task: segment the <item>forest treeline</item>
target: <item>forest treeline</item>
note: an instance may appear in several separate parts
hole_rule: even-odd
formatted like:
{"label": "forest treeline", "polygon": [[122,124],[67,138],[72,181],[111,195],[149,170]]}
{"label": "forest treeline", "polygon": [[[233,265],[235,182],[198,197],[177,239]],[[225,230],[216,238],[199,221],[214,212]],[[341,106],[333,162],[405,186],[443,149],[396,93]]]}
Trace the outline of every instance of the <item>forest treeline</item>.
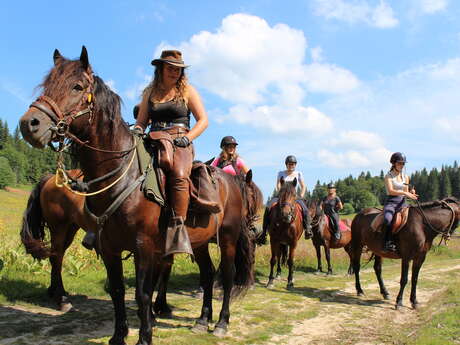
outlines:
{"label": "forest treeline", "polygon": [[[0,188],[18,184],[36,184],[42,176],[55,171],[57,154],[49,148],[42,150],[33,148],[21,138],[19,127],[15,128],[13,134],[10,133],[7,122],[0,119]],[[343,179],[333,181],[337,187],[337,193],[344,204],[344,213],[353,213],[362,210],[363,208],[382,205],[385,197],[384,176],[384,170],[377,176],[372,176],[370,172],[362,172],[358,177],[349,176]],[[425,169],[417,171],[410,176],[411,181],[420,197],[420,201],[426,201],[440,199],[450,195],[460,198],[460,170],[456,160],[452,166],[446,165],[439,170],[434,168],[429,171]],[[308,197],[320,200],[327,194],[327,182],[317,181],[314,189],[308,193]],[[69,168],[75,167],[70,156],[66,155],[65,165]]]}
{"label": "forest treeline", "polygon": [[[10,186],[20,184],[34,184],[39,181],[42,176],[56,170],[56,163],[57,153],[48,147],[43,150],[33,148],[21,138],[20,132],[17,126],[11,135],[7,122],[0,119],[0,189]],[[66,154],[65,159],[66,167],[72,167],[70,156]]]}

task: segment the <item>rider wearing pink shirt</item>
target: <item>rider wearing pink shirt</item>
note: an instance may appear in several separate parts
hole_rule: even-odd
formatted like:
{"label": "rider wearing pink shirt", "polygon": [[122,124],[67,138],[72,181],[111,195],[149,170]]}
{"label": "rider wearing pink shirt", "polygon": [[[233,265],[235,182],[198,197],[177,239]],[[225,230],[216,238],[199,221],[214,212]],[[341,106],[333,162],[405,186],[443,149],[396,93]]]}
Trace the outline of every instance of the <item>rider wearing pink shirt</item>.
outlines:
{"label": "rider wearing pink shirt", "polygon": [[211,166],[218,167],[228,174],[233,175],[246,174],[249,170],[242,159],[238,155],[236,151],[236,147],[238,144],[235,138],[231,136],[227,136],[222,139],[220,146],[222,150],[221,154],[216,158],[215,158],[211,164]]}

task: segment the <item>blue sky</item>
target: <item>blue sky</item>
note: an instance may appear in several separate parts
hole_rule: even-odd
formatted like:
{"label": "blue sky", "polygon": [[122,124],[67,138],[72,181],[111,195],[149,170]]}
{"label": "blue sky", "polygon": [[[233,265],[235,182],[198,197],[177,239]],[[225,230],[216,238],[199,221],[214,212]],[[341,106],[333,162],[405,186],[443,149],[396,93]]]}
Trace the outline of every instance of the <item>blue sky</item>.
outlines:
{"label": "blue sky", "polygon": [[221,136],[234,135],[239,143],[239,152],[254,172],[255,179],[266,196],[273,188],[277,171],[282,169],[285,156],[293,153],[299,160],[298,169],[303,172],[310,191],[318,179],[324,182],[368,170],[375,174],[387,169],[390,153],[402,150],[408,157],[408,173],[424,167],[430,168],[452,163],[459,158],[460,128],[460,4],[451,0],[310,0],[282,2],[275,0],[260,0],[224,2],[206,1],[89,1],[70,2],[42,0],[38,2],[21,1],[11,2],[2,1],[0,5],[0,103],[0,116],[13,130],[19,118],[37,94],[33,90],[52,66],[52,53],[57,47],[65,57],[78,58],[83,43],[87,48],[94,71],[124,99],[123,112],[125,120],[132,123],[131,109],[139,100],[140,92],[152,76],[151,58],[158,56],[162,49],[172,47],[182,49],[185,61],[192,66],[187,71],[190,82],[200,91],[211,123],[204,134],[195,141],[197,158],[205,160],[218,154]]}

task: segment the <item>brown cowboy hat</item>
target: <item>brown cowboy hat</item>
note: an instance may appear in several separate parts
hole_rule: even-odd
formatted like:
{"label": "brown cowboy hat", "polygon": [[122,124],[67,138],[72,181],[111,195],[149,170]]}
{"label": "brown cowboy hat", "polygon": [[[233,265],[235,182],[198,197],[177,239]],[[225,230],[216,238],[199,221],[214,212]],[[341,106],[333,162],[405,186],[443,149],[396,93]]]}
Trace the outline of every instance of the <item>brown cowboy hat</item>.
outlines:
{"label": "brown cowboy hat", "polygon": [[176,50],[163,50],[160,57],[161,58],[152,60],[151,64],[155,66],[157,66],[162,63],[167,63],[171,65],[184,68],[189,67],[189,65],[185,65],[183,60],[182,58],[182,54],[180,51]]}

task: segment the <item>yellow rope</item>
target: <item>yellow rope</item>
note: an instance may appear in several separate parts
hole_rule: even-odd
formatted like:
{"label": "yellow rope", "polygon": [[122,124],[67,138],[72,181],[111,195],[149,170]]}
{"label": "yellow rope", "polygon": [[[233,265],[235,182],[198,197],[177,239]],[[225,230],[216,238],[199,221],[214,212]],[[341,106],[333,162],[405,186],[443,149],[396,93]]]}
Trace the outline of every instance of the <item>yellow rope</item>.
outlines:
{"label": "yellow rope", "polygon": [[132,157],[125,171],[113,182],[107,186],[98,191],[87,193],[75,191],[69,186],[69,179],[65,170],[59,167],[56,171],[55,183],[57,187],[63,187],[63,186],[73,193],[77,195],[86,196],[91,196],[96,195],[103,192],[107,190],[113,186],[121,180],[127,173],[133,162],[137,152],[137,148],[135,146]]}

